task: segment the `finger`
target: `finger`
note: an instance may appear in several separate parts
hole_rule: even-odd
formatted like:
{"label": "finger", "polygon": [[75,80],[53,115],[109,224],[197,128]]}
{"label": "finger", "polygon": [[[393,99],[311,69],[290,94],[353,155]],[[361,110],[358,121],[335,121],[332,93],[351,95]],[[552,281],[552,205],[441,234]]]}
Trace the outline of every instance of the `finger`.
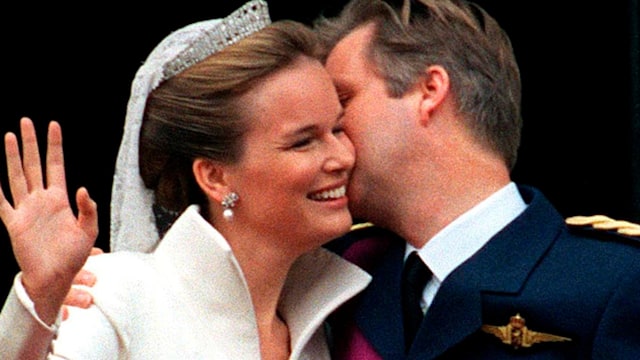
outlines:
{"label": "finger", "polygon": [[78,209],[78,224],[88,236],[94,240],[97,238],[98,232],[98,224],[97,205],[90,197],[86,188],[82,187],[76,193],[76,202]]}
{"label": "finger", "polygon": [[2,189],[1,184],[0,187],[0,218],[5,225],[11,223],[11,216],[13,209],[12,205],[9,202],[6,198]]}
{"label": "finger", "polygon": [[9,211],[13,210],[13,208],[9,202],[5,195],[2,187],[2,183],[0,181],[0,218],[4,219],[8,212]]}
{"label": "finger", "polygon": [[83,285],[91,287],[91,286],[95,285],[95,283],[97,279],[95,274],[87,270],[83,269],[81,269],[76,275],[74,278],[72,283],[75,285]]}
{"label": "finger", "polygon": [[11,205],[6,198],[4,194],[4,192],[2,188],[2,184],[0,182],[0,218],[5,219],[9,211],[13,209]]}
{"label": "finger", "polygon": [[11,221],[9,217],[12,211],[13,211],[13,207],[12,206],[6,198],[2,189],[1,183],[0,185],[0,219],[6,224],[10,222]]}
{"label": "finger", "polygon": [[95,255],[99,255],[104,253],[104,250],[98,247],[93,247],[90,254],[91,256]]}
{"label": "finger", "polygon": [[46,165],[47,187],[56,186],[66,191],[66,186],[63,151],[62,144],[62,136],[60,124],[52,120],[49,124],[48,130],[47,153]]}
{"label": "finger", "polygon": [[93,302],[93,298],[91,294],[85,290],[80,289],[72,287],[71,289],[65,298],[64,305],[69,306],[77,307],[85,309],[91,306]]}
{"label": "finger", "polygon": [[20,126],[22,139],[23,169],[27,185],[29,191],[43,187],[42,167],[37,139],[33,123],[29,118],[23,117],[20,122]]}
{"label": "finger", "polygon": [[11,133],[7,133],[5,136],[5,152],[7,167],[7,173],[9,181],[10,191],[13,198],[14,206],[17,206],[28,193],[28,189],[24,175],[20,153],[19,151],[17,138],[15,134]]}
{"label": "finger", "polygon": [[69,313],[68,309],[66,305],[63,305],[61,309],[62,313],[62,319],[63,321],[68,319],[69,315]]}
{"label": "finger", "polygon": [[4,192],[2,188],[2,184],[0,182],[0,215],[1,217],[1,213],[7,210],[10,210],[6,207],[9,206],[10,208],[10,205],[4,194]]}

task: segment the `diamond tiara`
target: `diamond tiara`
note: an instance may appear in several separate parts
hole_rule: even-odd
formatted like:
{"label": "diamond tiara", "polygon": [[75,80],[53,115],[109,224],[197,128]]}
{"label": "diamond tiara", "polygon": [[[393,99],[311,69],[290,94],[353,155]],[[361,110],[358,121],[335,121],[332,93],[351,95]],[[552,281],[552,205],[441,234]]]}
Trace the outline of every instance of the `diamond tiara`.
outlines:
{"label": "diamond tiara", "polygon": [[213,28],[203,30],[202,36],[198,36],[194,41],[173,59],[165,64],[163,71],[163,80],[168,79],[178,74],[193,65],[203,60],[210,55],[227,47],[258,31],[271,24],[268,7],[267,3],[263,0],[253,0],[248,2],[223,19],[220,24]]}

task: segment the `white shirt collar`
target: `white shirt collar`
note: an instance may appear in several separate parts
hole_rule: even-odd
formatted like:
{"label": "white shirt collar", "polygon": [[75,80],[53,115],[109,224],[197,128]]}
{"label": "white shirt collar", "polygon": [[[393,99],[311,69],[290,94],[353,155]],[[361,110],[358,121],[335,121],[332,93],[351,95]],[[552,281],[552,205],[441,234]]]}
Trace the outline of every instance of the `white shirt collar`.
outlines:
{"label": "white shirt collar", "polygon": [[[419,255],[432,271],[438,284],[442,282],[446,277],[481,248],[497,233],[512,221],[525,210],[526,205],[519,192],[515,183],[511,182],[457,218],[428,241],[419,251]],[[406,255],[415,249],[408,243]]]}

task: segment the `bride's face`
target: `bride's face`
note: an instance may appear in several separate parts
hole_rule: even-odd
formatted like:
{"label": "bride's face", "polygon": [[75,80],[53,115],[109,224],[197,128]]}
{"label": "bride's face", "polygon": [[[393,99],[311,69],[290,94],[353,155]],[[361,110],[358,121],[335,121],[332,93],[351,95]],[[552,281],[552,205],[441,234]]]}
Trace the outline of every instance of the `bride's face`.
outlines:
{"label": "bride's face", "polygon": [[278,239],[289,251],[302,252],[318,246],[348,231],[352,222],[345,193],[349,175],[355,160],[355,153],[352,143],[343,131],[342,122],[343,111],[328,73],[318,61],[303,57],[291,65],[269,76],[247,95],[250,117],[250,128],[243,141],[244,147],[240,161],[228,169],[230,188],[240,195],[240,200],[234,210],[234,220],[238,225],[255,228],[257,234],[268,234]]}

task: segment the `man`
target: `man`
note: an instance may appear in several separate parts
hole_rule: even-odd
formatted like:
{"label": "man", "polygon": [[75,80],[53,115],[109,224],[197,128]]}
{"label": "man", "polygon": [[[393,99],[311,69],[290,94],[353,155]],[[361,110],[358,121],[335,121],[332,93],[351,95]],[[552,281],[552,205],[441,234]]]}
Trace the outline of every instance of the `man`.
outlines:
{"label": "man", "polygon": [[[478,6],[460,1],[421,0],[404,2],[397,10],[378,0],[353,0],[337,18],[318,23],[330,50],[325,61],[345,108],[345,129],[356,147],[357,161],[348,193],[354,217],[367,220],[404,238],[407,244],[384,231],[383,235],[372,228],[356,231],[333,247],[371,272],[375,280],[356,301],[335,316],[333,324],[337,358],[363,359],[508,358],[519,356],[534,358],[590,358],[627,359],[640,357],[640,241],[618,234],[605,239],[565,225],[564,220],[538,190],[513,184],[509,174],[516,160],[521,128],[519,72],[508,37],[494,20]],[[403,261],[414,249],[427,267],[427,284],[416,290],[424,318],[411,333],[402,327],[420,315],[402,315],[410,305],[401,302]]]}

